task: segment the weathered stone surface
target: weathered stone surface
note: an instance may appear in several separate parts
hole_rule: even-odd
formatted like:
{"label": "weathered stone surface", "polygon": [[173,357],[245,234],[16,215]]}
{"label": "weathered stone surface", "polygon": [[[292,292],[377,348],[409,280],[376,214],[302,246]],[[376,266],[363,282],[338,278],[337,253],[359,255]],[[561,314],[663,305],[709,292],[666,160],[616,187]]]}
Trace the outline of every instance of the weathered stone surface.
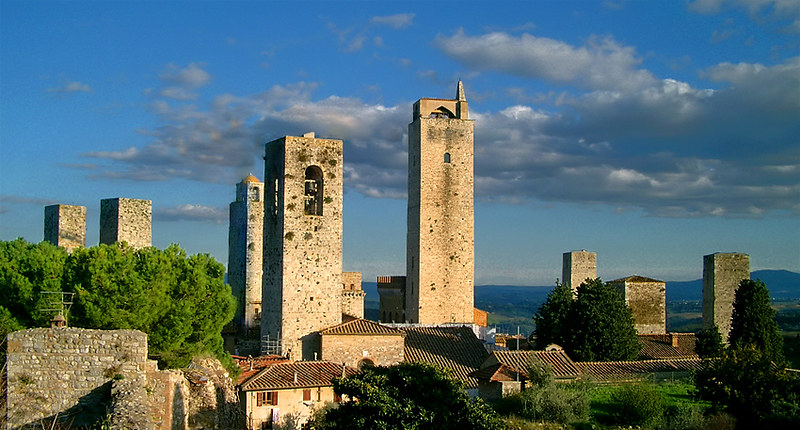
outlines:
{"label": "weathered stone surface", "polygon": [[732,308],[736,290],[741,281],[750,278],[750,263],[748,254],[736,253],[717,253],[703,256],[703,328],[709,328],[716,324],[724,341],[726,342],[730,331]]}
{"label": "weathered stone surface", "polygon": [[631,276],[626,278],[610,281],[609,285],[615,287],[622,295],[627,305],[631,308],[634,320],[634,324],[637,334],[666,334],[665,282],[639,276]]}
{"label": "weathered stone surface", "polygon": [[362,276],[360,272],[343,272],[342,275],[342,313],[360,318],[364,318],[364,302],[366,294],[362,289]]}
{"label": "weathered stone surface", "polygon": [[578,287],[587,279],[593,279],[597,278],[597,258],[596,253],[582,250],[580,251],[567,252],[563,254],[562,263],[562,282],[567,285],[571,286],[573,293],[576,293]]}
{"label": "weathered stone surface", "polygon": [[324,353],[323,359],[339,364],[343,363],[352,367],[360,367],[365,361],[377,366],[388,366],[402,362],[404,358],[404,335],[363,335],[341,334],[325,334],[322,338],[322,345]]}
{"label": "weathered stone surface", "polygon": [[151,238],[152,202],[147,200],[124,198],[101,199],[100,230],[100,244],[112,244],[118,242],[127,242],[129,246],[137,249],[151,246]]}
{"label": "weathered stone surface", "polygon": [[79,247],[85,247],[86,227],[86,206],[61,205],[45,206],[44,213],[44,240],[56,245],[64,248],[69,252]]}

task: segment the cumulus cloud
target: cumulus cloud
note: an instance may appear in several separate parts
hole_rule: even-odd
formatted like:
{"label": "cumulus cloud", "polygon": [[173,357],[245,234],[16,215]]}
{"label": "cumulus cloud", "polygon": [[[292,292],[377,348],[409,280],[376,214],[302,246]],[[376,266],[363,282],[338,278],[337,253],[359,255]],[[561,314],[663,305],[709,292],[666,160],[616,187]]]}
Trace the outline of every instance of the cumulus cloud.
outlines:
{"label": "cumulus cloud", "polygon": [[84,83],[76,81],[69,81],[58,87],[52,88],[47,89],[48,92],[57,93],[70,93],[87,92],[91,92],[92,90],[89,84]]}
{"label": "cumulus cloud", "polygon": [[184,204],[173,207],[156,209],[153,214],[154,219],[161,221],[209,221],[219,225],[228,221],[228,210],[217,207],[192,204]]}
{"label": "cumulus cloud", "polygon": [[724,9],[729,8],[733,8],[745,10],[754,21],[760,22],[766,20],[771,20],[787,22],[784,31],[795,33],[800,33],[800,3],[796,0],[696,0],[688,3],[688,9],[693,12],[703,14],[718,14]]}
{"label": "cumulus cloud", "polygon": [[543,79],[556,83],[591,89],[638,89],[652,84],[656,80],[650,72],[638,68],[642,60],[637,56],[634,48],[621,45],[610,37],[593,37],[583,46],[573,46],[562,41],[525,34],[514,36],[500,31],[477,36],[470,36],[459,30],[453,36],[438,36],[434,44],[448,56],[470,67],[482,70],[495,70],[527,78]]}
{"label": "cumulus cloud", "polygon": [[211,75],[202,68],[203,65],[199,63],[191,63],[182,68],[174,64],[170,64],[159,74],[159,78],[165,82],[182,87],[189,88],[199,88],[205,86],[211,82]]}

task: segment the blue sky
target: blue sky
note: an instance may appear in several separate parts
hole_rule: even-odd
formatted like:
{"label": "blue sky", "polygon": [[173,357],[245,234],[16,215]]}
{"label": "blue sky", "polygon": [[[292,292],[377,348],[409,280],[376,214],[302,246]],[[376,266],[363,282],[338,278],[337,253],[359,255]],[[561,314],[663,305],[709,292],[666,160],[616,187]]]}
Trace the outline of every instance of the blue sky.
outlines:
{"label": "blue sky", "polygon": [[153,244],[161,248],[176,242],[192,253],[207,252],[227,263],[227,206],[234,197],[235,183],[250,172],[263,178],[263,143],[278,137],[312,132],[345,141],[344,270],[363,271],[365,280],[405,272],[407,128],[414,100],[425,97],[454,98],[457,79],[463,80],[475,125],[476,284],[551,285],[560,274],[561,253],[579,248],[598,252],[598,275],[607,280],[638,274],[671,281],[701,278],[702,256],[717,251],[750,253],[752,270],[768,268],[800,271],[800,2],[793,0],[450,2],[23,2],[3,0],[0,11],[0,240],[22,237],[35,243],[43,238],[43,206],[57,203],[87,205],[87,245],[99,241],[99,200],[115,196],[153,200]]}

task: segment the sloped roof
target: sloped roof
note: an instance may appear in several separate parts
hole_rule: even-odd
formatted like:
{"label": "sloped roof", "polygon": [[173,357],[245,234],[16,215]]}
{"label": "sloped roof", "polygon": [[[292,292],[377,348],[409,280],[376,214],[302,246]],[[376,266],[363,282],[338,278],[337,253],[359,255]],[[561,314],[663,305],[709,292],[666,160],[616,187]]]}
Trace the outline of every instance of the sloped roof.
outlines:
{"label": "sloped roof", "polygon": [[627,361],[601,362],[579,362],[575,363],[582,373],[592,376],[598,379],[607,381],[634,378],[640,378],[645,375],[655,373],[680,372],[679,373],[687,372],[701,368],[702,359],[696,358],[691,359],[653,360]]}
{"label": "sloped roof", "polygon": [[396,335],[401,336],[405,334],[397,329],[364,319],[357,318],[359,319],[351,319],[347,321],[325,329],[320,332],[321,335]]}
{"label": "sloped roof", "polygon": [[241,372],[237,380],[237,384],[241,384],[256,374],[267,366],[281,362],[285,362],[289,361],[286,357],[275,355],[270,355],[254,357],[231,356],[236,362]]}
{"label": "sloped roof", "polygon": [[242,391],[266,390],[331,386],[332,378],[357,374],[359,370],[355,368],[325,361],[287,361],[269,365],[240,385]]}
{"label": "sloped roof", "polygon": [[493,360],[487,360],[487,363],[494,361],[508,366],[519,371],[519,372],[527,377],[527,367],[532,355],[535,355],[541,361],[550,365],[557,379],[570,378],[576,378],[581,371],[562,349],[546,351],[496,351],[492,352]]}
{"label": "sloped roof", "polygon": [[626,282],[641,283],[648,282],[646,283],[659,282],[663,283],[664,281],[658,280],[637,275],[632,275],[630,276],[610,281],[608,282],[611,283]]}
{"label": "sloped roof", "polygon": [[503,381],[515,381],[527,379],[527,375],[523,372],[519,372],[512,368],[502,363],[497,363],[486,367],[485,367],[471,373],[470,376],[474,377],[480,380],[487,380],[492,382]]}
{"label": "sloped roof", "polygon": [[452,372],[453,376],[464,383],[464,388],[476,388],[479,380],[469,375],[478,369],[488,355],[482,343],[475,335],[471,328],[462,326],[460,327],[404,327],[400,329],[406,333],[404,353],[405,361],[413,363],[428,363],[437,365]]}
{"label": "sloped roof", "polygon": [[[666,334],[637,335],[641,348],[639,355],[639,359],[662,359],[685,358],[697,358],[698,356],[695,351],[696,337],[694,333],[670,333]],[[677,346],[672,346],[673,337],[677,342]]]}

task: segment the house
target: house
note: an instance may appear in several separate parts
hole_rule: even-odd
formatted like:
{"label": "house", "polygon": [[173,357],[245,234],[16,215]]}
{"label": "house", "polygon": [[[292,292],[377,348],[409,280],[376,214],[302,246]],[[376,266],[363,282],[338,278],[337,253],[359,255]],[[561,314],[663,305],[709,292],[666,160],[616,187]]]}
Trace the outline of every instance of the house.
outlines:
{"label": "house", "polygon": [[602,382],[614,383],[639,381],[645,379],[667,380],[688,377],[693,370],[698,370],[702,364],[702,358],[680,358],[678,359],[644,360],[632,361],[596,362],[577,362],[576,364],[584,376],[590,377],[597,382]]}
{"label": "house", "polygon": [[322,357],[325,360],[337,363],[344,363],[350,366],[360,368],[364,366],[388,366],[402,362],[404,357],[404,343],[405,333],[401,330],[360,318],[344,315],[343,322],[320,332]]}
{"label": "house", "polygon": [[321,406],[328,402],[340,401],[334,394],[332,382],[333,378],[350,376],[359,372],[356,368],[327,361],[291,361],[273,356],[266,358],[252,360],[264,366],[258,371],[249,370],[240,377],[238,382],[240,404],[246,415],[248,429],[267,429],[292,417],[302,423],[308,420],[314,408]]}
{"label": "house", "polygon": [[638,359],[645,360],[660,359],[699,358],[695,351],[696,337],[695,333],[667,333],[665,334],[637,335],[641,348]]}

